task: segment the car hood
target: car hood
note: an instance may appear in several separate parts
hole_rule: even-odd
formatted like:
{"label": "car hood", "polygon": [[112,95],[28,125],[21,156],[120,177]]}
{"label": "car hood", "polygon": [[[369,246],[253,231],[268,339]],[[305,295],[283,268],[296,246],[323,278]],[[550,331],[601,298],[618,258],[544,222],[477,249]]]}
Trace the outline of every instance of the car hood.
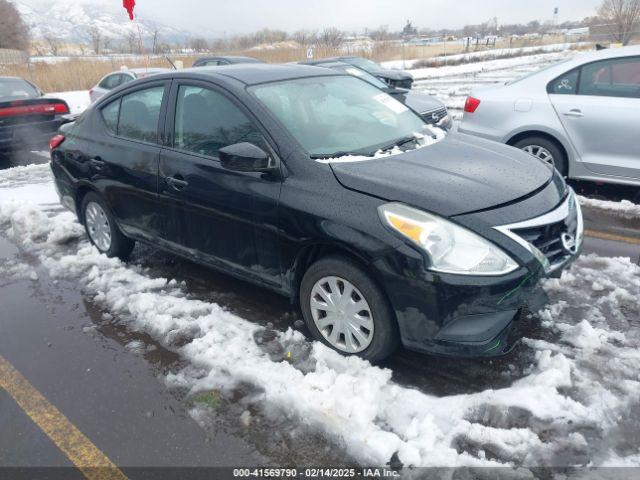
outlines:
{"label": "car hood", "polygon": [[398,201],[447,217],[494,208],[514,201],[532,194],[552,181],[553,170],[541,161],[512,147],[461,134],[456,133],[433,145],[392,156],[356,162],[336,162],[330,164],[336,178],[344,187],[390,201]]}
{"label": "car hood", "polygon": [[399,89],[391,94],[396,98],[401,101],[411,109],[421,114],[445,108],[445,105],[438,99],[422,92],[411,90]]}

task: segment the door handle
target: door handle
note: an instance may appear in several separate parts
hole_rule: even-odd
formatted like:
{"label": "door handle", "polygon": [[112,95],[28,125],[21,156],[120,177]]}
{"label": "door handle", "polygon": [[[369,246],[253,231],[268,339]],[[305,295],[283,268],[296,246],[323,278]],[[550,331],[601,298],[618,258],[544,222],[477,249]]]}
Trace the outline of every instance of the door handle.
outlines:
{"label": "door handle", "polygon": [[565,112],[564,115],[568,117],[577,118],[583,117],[583,114],[581,110],[579,109],[573,109],[568,112]]}
{"label": "door handle", "polygon": [[172,188],[177,191],[181,191],[182,190],[188,186],[188,182],[183,179],[180,177],[165,177],[165,182]]}
{"label": "door handle", "polygon": [[103,170],[106,165],[104,161],[103,161],[98,157],[97,157],[89,159],[89,166],[98,171]]}

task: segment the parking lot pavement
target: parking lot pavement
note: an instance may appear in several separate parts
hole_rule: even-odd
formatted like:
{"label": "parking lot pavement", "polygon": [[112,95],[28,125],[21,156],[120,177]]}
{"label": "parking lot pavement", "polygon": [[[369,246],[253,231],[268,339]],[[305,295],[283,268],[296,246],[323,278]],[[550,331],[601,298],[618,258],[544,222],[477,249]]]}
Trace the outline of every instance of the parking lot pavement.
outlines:
{"label": "parking lot pavement", "polygon": [[[222,429],[203,430],[189,414],[190,403],[185,400],[185,392],[167,389],[156,377],[180,365],[179,359],[149,342],[143,350],[137,351],[126,345],[139,336],[132,332],[119,331],[117,327],[100,328],[102,313],[91,307],[73,285],[53,281],[37,268],[39,278],[37,282],[26,280],[2,284],[0,291],[0,316],[1,320],[0,351],[5,360],[23,376],[109,459],[120,466],[205,466],[263,464],[267,461],[255,447],[238,436],[229,434]],[[71,461],[58,450],[61,438],[46,438],[37,419],[29,418],[5,391],[0,391],[0,457],[2,466],[69,466]],[[18,253],[14,246],[0,238],[0,256],[4,258]]]}

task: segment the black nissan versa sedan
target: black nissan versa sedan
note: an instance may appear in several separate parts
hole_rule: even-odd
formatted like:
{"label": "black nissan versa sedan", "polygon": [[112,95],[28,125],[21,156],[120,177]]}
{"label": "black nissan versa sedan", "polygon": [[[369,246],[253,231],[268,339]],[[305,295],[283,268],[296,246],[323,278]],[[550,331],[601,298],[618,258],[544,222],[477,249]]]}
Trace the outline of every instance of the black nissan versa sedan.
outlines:
{"label": "black nissan versa sedan", "polygon": [[516,342],[520,312],[539,297],[539,282],[544,276],[556,275],[580,253],[583,229],[581,213],[574,193],[551,166],[511,147],[454,133],[437,142],[418,115],[378,89],[354,77],[314,66],[253,64],[181,70],[127,83],[98,101],[61,135],[52,140],[52,166],[62,203],[77,213],[95,247],[109,256],[126,257],[140,240],[276,291],[299,303],[311,335],[338,351],[376,361],[390,355],[400,342],[409,349],[446,354],[475,356],[504,354]]}

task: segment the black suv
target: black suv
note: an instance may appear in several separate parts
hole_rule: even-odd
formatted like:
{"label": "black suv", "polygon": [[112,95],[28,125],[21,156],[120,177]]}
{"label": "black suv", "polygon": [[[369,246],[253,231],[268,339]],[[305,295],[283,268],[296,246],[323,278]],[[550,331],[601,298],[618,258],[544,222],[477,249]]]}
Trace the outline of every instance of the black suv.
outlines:
{"label": "black suv", "polygon": [[388,356],[401,343],[414,350],[461,355],[498,355],[511,349],[517,336],[519,315],[528,303],[539,300],[539,279],[560,273],[581,251],[583,224],[574,193],[550,165],[511,147],[458,134],[441,135],[402,103],[357,78],[314,66],[256,64],[176,71],[128,83],[96,102],[64,134],[52,139],[51,165],[62,203],[76,212],[94,246],[105,255],[126,258],[137,241],[146,242],[283,294],[299,305],[312,336],[344,354],[355,354],[374,361]]}

